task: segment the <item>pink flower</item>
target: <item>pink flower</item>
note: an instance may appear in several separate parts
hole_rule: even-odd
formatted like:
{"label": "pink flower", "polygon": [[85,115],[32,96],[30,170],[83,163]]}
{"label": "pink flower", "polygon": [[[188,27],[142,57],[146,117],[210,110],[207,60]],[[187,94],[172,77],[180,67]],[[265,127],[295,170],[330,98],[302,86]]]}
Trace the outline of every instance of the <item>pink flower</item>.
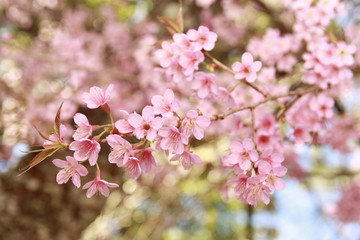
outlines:
{"label": "pink flower", "polygon": [[74,156],[76,160],[82,161],[88,159],[89,159],[89,162],[92,166],[96,164],[100,150],[100,145],[97,140],[83,139],[81,140],[75,141],[70,144],[69,147],[70,150],[75,151]]}
{"label": "pink flower", "polygon": [[101,178],[100,174],[98,173],[94,180],[91,181],[87,183],[83,186],[83,189],[88,189],[86,194],[87,198],[91,198],[94,194],[98,192],[105,196],[106,197],[108,197],[110,192],[109,193],[109,188],[114,188],[119,187],[119,185],[114,183],[110,183],[102,179]]}
{"label": "pink flower", "polygon": [[192,83],[192,88],[199,91],[196,92],[199,98],[204,98],[209,97],[213,94],[216,95],[218,90],[215,81],[215,76],[216,75],[203,72],[196,72],[194,76],[194,79]]}
{"label": "pink flower", "polygon": [[258,162],[256,162],[255,166],[258,167],[260,163],[265,162],[269,164],[274,167],[282,166],[281,165],[281,164],[284,160],[284,155],[278,152],[274,152],[272,148],[268,148],[264,150],[263,151]]}
{"label": "pink flower", "polygon": [[130,114],[128,118],[128,123],[134,128],[133,132],[135,136],[139,139],[146,137],[147,140],[152,141],[157,137],[157,130],[159,130],[162,126],[162,118],[158,117],[154,117],[154,111],[153,107],[150,106],[146,106],[143,110],[142,112],[142,116],[136,113]]}
{"label": "pink flower", "polygon": [[89,123],[88,119],[87,118],[84,114],[78,113],[76,113],[74,117],[74,121],[77,125],[77,129],[74,134],[73,136],[74,140],[79,140],[88,138],[92,133],[92,127]]}
{"label": "pink flower", "polygon": [[187,117],[183,119],[182,124],[182,128],[183,133],[189,137],[193,134],[196,139],[201,140],[204,136],[204,129],[208,127],[209,126],[211,122],[209,117],[203,116],[199,116],[197,112],[195,110],[191,110],[187,112],[186,116]]}
{"label": "pink flower", "polygon": [[63,169],[59,171],[56,177],[56,180],[58,184],[62,184],[67,183],[70,178],[72,178],[72,181],[74,185],[78,188],[80,187],[81,183],[80,175],[81,176],[85,176],[88,174],[88,170],[82,165],[74,158],[70,156],[66,156],[66,161],[58,159],[55,159],[52,161],[55,166]]}
{"label": "pink flower", "polygon": [[188,36],[190,40],[194,41],[196,45],[197,46],[201,49],[203,49],[207,51],[211,51],[214,48],[216,40],[217,40],[217,34],[213,32],[209,31],[209,29],[208,28],[204,26],[200,26],[197,31],[193,29],[191,29],[187,32],[187,36]]}
{"label": "pink flower", "polygon": [[180,132],[177,128],[173,126],[168,126],[170,127],[165,127],[159,130],[159,134],[162,138],[160,142],[160,147],[164,150],[169,150],[176,154],[182,154],[184,151],[184,145],[188,144],[188,138],[185,134]]}
{"label": "pink flower", "polygon": [[258,176],[251,177],[247,179],[247,186],[241,197],[245,201],[249,204],[254,206],[255,208],[257,205],[257,203],[259,199],[265,203],[266,205],[269,204],[270,200],[269,195],[271,191],[269,187],[263,184],[264,181],[266,177],[263,175],[256,175]]}
{"label": "pink flower", "polygon": [[259,164],[258,168],[259,174],[263,174],[263,175],[267,176],[266,182],[271,194],[276,190],[283,190],[286,186],[284,181],[280,178],[286,174],[287,170],[285,167],[281,166],[274,167],[269,164],[268,162],[264,161],[263,161]]}
{"label": "pink flower", "polygon": [[95,109],[108,103],[110,93],[114,87],[113,84],[110,84],[106,90],[105,92],[100,88],[95,86],[90,88],[90,92],[87,92],[83,93],[82,98],[85,103],[86,103],[88,108],[91,109]]}
{"label": "pink flower", "polygon": [[253,61],[253,58],[251,54],[247,52],[245,52],[242,56],[242,62],[235,62],[232,66],[232,68],[235,73],[235,79],[246,79],[246,81],[250,82],[254,82],[257,76],[257,72],[261,69],[262,63],[259,61]]}
{"label": "pink flower", "polygon": [[354,60],[353,55],[356,51],[356,47],[353,45],[347,45],[346,43],[342,42],[338,42],[336,48],[336,54],[334,62],[338,67],[349,66],[353,65],[354,64]]}
{"label": "pink flower", "polygon": [[310,109],[314,111],[320,118],[326,118],[328,119],[332,117],[333,116],[333,112],[332,108],[334,105],[334,100],[331,98],[323,94],[319,94],[318,96],[314,96],[310,102]]}
{"label": "pink flower", "polygon": [[255,149],[255,146],[252,140],[248,138],[246,138],[241,142],[237,140],[236,140],[232,142],[230,147],[231,151],[231,154],[227,157],[223,159],[223,162],[225,166],[231,166],[238,165],[241,169],[245,171],[249,170],[251,166],[251,162],[255,162],[257,161],[259,157],[258,153]]}
{"label": "pink flower", "polygon": [[199,51],[201,50],[200,46],[196,45],[195,43],[191,41],[187,35],[182,33],[176,33],[173,35],[174,45],[180,48],[180,52],[189,51]]}
{"label": "pink flower", "polygon": [[142,171],[140,164],[140,162],[138,158],[134,157],[129,157],[129,158],[126,164],[125,165],[126,170],[130,177],[136,179],[141,175]]}
{"label": "pink flower", "polygon": [[204,61],[205,58],[202,52],[198,51],[193,51],[195,52],[190,51],[183,53],[180,57],[178,62],[183,68],[182,72],[183,70],[184,75],[188,76],[192,74],[196,70],[198,70],[198,67],[200,63]]}
{"label": "pink flower", "polygon": [[115,122],[115,126],[119,132],[124,134],[128,133],[132,133],[134,129],[128,122],[128,120],[127,120],[130,114],[126,111],[122,111],[122,115],[123,115],[125,116],[123,117],[127,119],[123,119],[119,120]]}
{"label": "pink flower", "polygon": [[152,97],[151,101],[154,107],[154,113],[157,114],[161,114],[166,117],[171,117],[173,114],[173,112],[178,110],[179,108],[179,104],[177,100],[175,100],[174,92],[170,89],[166,89],[164,96],[156,95]]}
{"label": "pink flower", "polygon": [[127,162],[129,158],[133,153],[133,149],[131,144],[120,136],[118,135],[108,135],[106,139],[108,144],[112,147],[111,151],[109,155],[108,159],[110,163],[115,163],[120,167],[124,166]]}
{"label": "pink flower", "polygon": [[57,146],[61,143],[66,143],[65,140],[65,136],[67,135],[68,131],[68,130],[65,125],[61,124],[60,123],[59,131],[59,135],[53,134],[52,134],[47,138],[50,140],[46,140],[43,144],[42,146],[45,148],[49,148]]}
{"label": "pink flower", "polygon": [[184,169],[186,170],[190,169],[192,163],[197,164],[197,165],[201,164],[201,162],[200,157],[194,154],[187,149],[181,154],[176,155],[171,158],[170,161],[174,161],[179,160],[181,163]]}
{"label": "pink flower", "polygon": [[[135,154],[139,160],[142,172],[145,173],[149,173],[157,164],[157,160],[153,157],[152,152],[155,150],[151,148],[147,148],[145,149],[141,149],[135,150]],[[140,154],[137,154],[138,153]]]}
{"label": "pink flower", "polygon": [[177,51],[177,46],[174,46],[176,45],[169,43],[171,42],[163,41],[161,47],[162,45],[162,49],[157,50],[155,53],[155,54],[157,57],[161,66],[161,67],[165,68],[169,67],[172,63],[174,61],[176,61],[177,56],[176,52],[180,51],[178,49]]}

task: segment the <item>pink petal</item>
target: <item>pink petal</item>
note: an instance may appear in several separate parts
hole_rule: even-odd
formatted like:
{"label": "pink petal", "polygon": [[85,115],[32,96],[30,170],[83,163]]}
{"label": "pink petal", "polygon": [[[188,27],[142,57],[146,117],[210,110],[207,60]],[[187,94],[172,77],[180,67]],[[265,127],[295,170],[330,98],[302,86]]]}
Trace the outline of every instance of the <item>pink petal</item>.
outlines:
{"label": "pink petal", "polygon": [[262,67],[262,63],[260,61],[256,61],[252,64],[251,68],[254,72],[258,72],[261,68]]}
{"label": "pink petal", "polygon": [[128,122],[127,120],[122,119],[120,120],[119,120],[115,122],[115,126],[119,131],[121,133],[131,133],[134,129]]}
{"label": "pink petal", "polygon": [[247,65],[251,65],[253,62],[253,57],[249,52],[245,52],[242,56],[242,57],[241,59],[243,64]]}
{"label": "pink petal", "polygon": [[52,162],[56,167],[61,168],[66,168],[68,166],[68,162],[63,160],[58,159],[54,159]]}
{"label": "pink petal", "polygon": [[80,175],[75,173],[72,177],[72,181],[74,185],[78,188],[81,186],[81,182]]}
{"label": "pink petal", "polygon": [[77,173],[81,176],[86,176],[88,173],[88,171],[85,166],[84,166],[80,164],[76,167],[76,169]]}
{"label": "pink petal", "polygon": [[253,148],[254,150],[254,144],[252,140],[248,138],[247,138],[243,140],[243,147],[248,151],[252,150]]}
{"label": "pink petal", "polygon": [[[88,197],[86,198],[91,198],[97,191],[96,185],[94,184],[92,184],[87,191],[86,196]],[[83,188],[84,189],[86,185],[86,183]]]}
{"label": "pink petal", "polygon": [[141,127],[143,125],[143,121],[142,117],[138,114],[136,113],[134,113],[129,115],[128,122],[132,127],[137,128]]}
{"label": "pink petal", "polygon": [[79,126],[85,125],[86,126],[90,125],[89,124],[87,117],[83,114],[79,113],[76,113],[74,117],[72,118],[74,118],[74,122]]}
{"label": "pink petal", "polygon": [[152,106],[145,106],[142,111],[142,118],[147,122],[151,122],[154,118],[154,111]]}
{"label": "pink petal", "polygon": [[108,197],[110,193],[110,191],[108,187],[104,184],[100,184],[102,185],[99,185],[99,190],[102,195],[106,197]]}
{"label": "pink petal", "polygon": [[175,95],[174,97],[174,93],[171,89],[167,89],[165,92],[164,96],[164,100],[168,103],[170,103],[174,101]]}
{"label": "pink petal", "polygon": [[274,182],[274,185],[277,190],[281,190],[285,189],[286,185],[284,181],[280,178],[276,178]]}

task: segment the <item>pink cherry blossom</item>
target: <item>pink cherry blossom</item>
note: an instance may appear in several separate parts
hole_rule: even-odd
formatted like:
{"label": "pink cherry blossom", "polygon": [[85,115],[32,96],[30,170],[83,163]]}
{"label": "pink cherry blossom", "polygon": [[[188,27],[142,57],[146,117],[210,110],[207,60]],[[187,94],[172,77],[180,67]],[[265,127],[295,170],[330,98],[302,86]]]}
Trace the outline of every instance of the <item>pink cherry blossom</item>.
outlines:
{"label": "pink cherry blossom", "polygon": [[182,52],[191,52],[200,51],[201,49],[201,47],[196,44],[192,41],[191,41],[187,35],[182,33],[175,33],[173,36],[173,38],[175,46],[176,46],[182,50]]}
{"label": "pink cherry blossom", "polygon": [[336,46],[336,53],[337,53],[334,61],[335,63],[338,67],[349,66],[353,65],[354,61],[353,55],[356,51],[356,47],[353,45],[347,45],[346,43],[342,42],[338,42]]}
{"label": "pink cherry blossom", "polygon": [[183,68],[183,73],[187,76],[191,75],[196,69],[197,71],[199,67],[198,67],[200,63],[204,61],[205,58],[202,52],[198,51],[193,51],[195,52],[189,51],[181,55],[178,62]]}
{"label": "pink cherry blossom", "polygon": [[48,138],[50,140],[46,140],[43,144],[42,146],[45,148],[49,148],[58,146],[60,144],[58,143],[67,144],[65,139],[68,134],[68,130],[66,126],[62,124],[60,124],[59,129],[59,135],[55,134],[55,133],[50,135]]}
{"label": "pink cherry blossom", "polygon": [[82,140],[75,141],[70,144],[69,147],[70,150],[75,151],[74,156],[77,160],[81,161],[89,159],[89,162],[92,167],[96,164],[100,150],[100,145],[97,140],[84,139],[80,139]]}
{"label": "pink cherry blossom", "polygon": [[188,144],[188,138],[185,134],[180,132],[176,127],[172,126],[167,126],[169,127],[164,127],[159,130],[159,134],[162,138],[160,142],[160,147],[164,150],[169,150],[174,153],[177,154],[182,154],[184,151],[184,145]]}
{"label": "pink cherry blossom", "polygon": [[110,84],[106,90],[105,92],[100,88],[95,86],[90,88],[90,91],[88,92],[83,93],[82,98],[82,99],[86,104],[89,109],[95,109],[106,104],[107,104],[108,100],[109,100],[110,94],[114,86],[113,84]]}
{"label": "pink cherry blossom", "polygon": [[134,155],[136,155],[139,160],[142,172],[145,173],[149,173],[155,166],[156,168],[157,163],[156,159],[153,157],[152,152],[156,150],[153,149],[151,148],[148,148],[144,149],[139,149],[134,151]]}
{"label": "pink cherry blossom", "polygon": [[242,55],[242,62],[236,62],[232,65],[232,69],[235,73],[235,79],[244,79],[249,82],[254,82],[257,77],[256,73],[260,70],[262,65],[260,61],[253,61],[253,57],[250,53],[246,52]]}
{"label": "pink cherry blossom", "polygon": [[115,122],[115,126],[119,132],[124,134],[128,133],[132,133],[134,129],[129,123],[128,120],[127,120],[130,114],[126,111],[121,111],[122,114],[125,119],[121,119]]}
{"label": "pink cherry blossom", "polygon": [[217,34],[213,32],[211,32],[208,28],[204,26],[200,26],[197,31],[193,29],[191,29],[187,32],[187,36],[188,36],[190,40],[194,41],[197,46],[199,46],[200,49],[203,49],[207,51],[211,51],[214,48],[216,40],[217,40]]}
{"label": "pink cherry blossom", "polygon": [[153,107],[149,106],[145,106],[142,112],[142,116],[136,113],[130,114],[128,118],[128,123],[134,128],[133,133],[138,139],[142,139],[142,138],[146,137],[147,140],[152,141],[157,137],[157,132],[162,126],[162,118],[158,117],[154,117],[154,111]]}
{"label": "pink cherry blossom", "polygon": [[215,82],[215,75],[213,74],[202,72],[196,72],[194,76],[194,80],[192,82],[192,88],[196,90],[197,90],[197,95],[198,97],[203,99],[204,98],[210,97],[213,95],[217,95],[218,90],[217,86]]}
{"label": "pink cherry blossom", "polygon": [[331,98],[323,94],[319,94],[318,96],[314,96],[311,101],[310,104],[310,109],[314,111],[320,118],[331,118],[333,115],[334,114],[332,108],[334,105],[334,100]]}
{"label": "pink cherry blossom", "polygon": [[187,149],[181,154],[178,154],[173,156],[170,160],[171,161],[175,161],[179,160],[181,163],[184,169],[186,170],[190,169],[192,163],[197,165],[201,164],[201,162],[200,157],[194,154]]}
{"label": "pink cherry blossom", "polygon": [[238,165],[241,169],[245,171],[249,170],[251,166],[251,162],[255,162],[257,161],[259,157],[258,153],[255,149],[255,146],[252,140],[248,138],[247,138],[242,141],[243,142],[236,140],[232,141],[230,148],[231,150],[231,154],[226,158],[223,161],[226,165],[231,166]]}
{"label": "pink cherry blossom", "polygon": [[88,120],[86,116],[85,115],[80,113],[76,113],[74,117],[74,121],[77,125],[77,129],[73,135],[74,140],[79,140],[88,138],[92,133],[92,125],[90,125]]}
{"label": "pink cherry blossom", "polygon": [[91,198],[94,194],[99,193],[100,193],[106,197],[108,197],[110,192],[109,189],[110,188],[115,188],[120,186],[117,184],[108,182],[102,179],[101,178],[100,173],[98,173],[94,180],[91,181],[87,183],[83,186],[83,189],[88,189],[86,193],[87,198]]}
{"label": "pink cherry blossom", "polygon": [[78,188],[80,187],[81,183],[80,175],[81,176],[85,176],[88,174],[88,170],[74,158],[70,156],[66,156],[66,161],[58,159],[55,159],[52,161],[54,165],[58,167],[63,169],[59,171],[56,177],[56,180],[58,184],[62,184],[67,183],[70,178],[72,178],[72,181],[74,185]]}
{"label": "pink cherry blossom", "polygon": [[169,66],[173,63],[171,62],[176,61],[177,56],[177,52],[179,52],[179,50],[176,50],[177,46],[166,41],[163,41],[161,47],[162,45],[162,49],[157,50],[155,53],[156,57],[158,58],[160,65],[164,68],[170,67]]}
{"label": "pink cherry blossom", "polygon": [[193,110],[189,110],[186,115],[186,118],[183,119],[181,128],[184,134],[188,136],[189,137],[193,134],[196,139],[201,140],[204,136],[204,129],[205,129],[210,126],[211,120],[210,122],[210,118],[205,116],[199,115],[197,111]]}
{"label": "pink cherry blossom", "polygon": [[164,116],[168,117],[173,115],[173,112],[178,110],[179,108],[179,104],[177,100],[175,98],[174,93],[171,89],[167,89],[165,92],[164,96],[156,95],[152,97],[151,101],[154,107],[154,113],[157,114],[161,114]]}
{"label": "pink cherry blossom", "polygon": [[130,175],[129,176],[135,179],[136,179],[141,175],[142,171],[139,159],[135,157],[129,157],[129,158],[126,164],[125,165],[126,172]]}
{"label": "pink cherry blossom", "polygon": [[118,167],[123,167],[127,162],[129,158],[129,157],[133,155],[133,149],[131,144],[120,136],[118,135],[108,135],[106,139],[108,144],[112,147],[111,151],[109,155],[108,159],[110,163],[116,163]]}
{"label": "pink cherry blossom", "polygon": [[268,162],[264,161],[263,161],[259,164],[258,168],[259,174],[262,174],[267,176],[266,182],[271,194],[276,190],[283,190],[285,187],[285,183],[280,177],[284,176],[286,174],[287,170],[285,167],[281,166],[274,167],[269,164]]}
{"label": "pink cherry blossom", "polygon": [[248,178],[247,183],[248,184],[246,188],[241,197],[245,201],[249,204],[254,206],[255,208],[257,205],[258,200],[259,200],[263,201],[266,205],[269,204],[270,200],[269,195],[271,191],[269,187],[263,184],[264,180],[266,179],[266,175],[259,175],[252,177]]}

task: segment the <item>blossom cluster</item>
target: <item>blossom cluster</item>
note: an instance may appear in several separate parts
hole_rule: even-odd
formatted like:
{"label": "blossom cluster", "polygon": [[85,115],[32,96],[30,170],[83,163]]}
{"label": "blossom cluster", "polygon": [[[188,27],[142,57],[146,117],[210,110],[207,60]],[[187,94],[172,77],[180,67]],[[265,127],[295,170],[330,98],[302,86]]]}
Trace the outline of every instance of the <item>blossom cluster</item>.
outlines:
{"label": "blossom cluster", "polygon": [[[163,96],[157,95],[152,97],[152,105],[144,106],[141,115],[135,112],[130,114],[123,109],[124,118],[117,121],[112,124],[103,126],[91,125],[85,115],[81,113],[75,113],[74,120],[77,126],[72,136],[74,141],[67,143],[62,136],[66,130],[64,124],[60,126],[59,134],[50,136],[48,141],[44,142],[43,146],[47,148],[56,146],[56,144],[63,144],[73,151],[73,156],[66,157],[66,161],[58,159],[53,160],[54,165],[63,169],[58,174],[56,179],[59,184],[65,183],[71,178],[75,186],[79,188],[81,184],[80,176],[87,176],[88,170],[81,164],[87,160],[90,166],[97,166],[97,174],[95,179],[85,184],[82,189],[87,189],[87,197],[92,197],[97,191],[105,196],[109,195],[109,187],[118,187],[117,184],[107,182],[101,178],[100,169],[97,163],[101,147],[100,143],[105,141],[111,148],[108,158],[109,162],[125,169],[129,176],[136,179],[142,174],[150,172],[158,164],[152,153],[157,150],[162,150],[171,155],[170,161],[179,160],[185,169],[189,169],[193,163],[200,164],[200,158],[191,151],[189,141],[191,137],[201,140],[204,136],[204,129],[210,126],[210,118],[203,115],[199,112],[191,109],[182,119],[176,112],[179,108],[179,104],[172,90],[168,89]],[[83,93],[83,100],[89,109],[103,108],[107,113],[111,114],[108,102],[112,86],[110,85],[105,92],[100,87],[92,87],[89,92]],[[137,139],[133,144],[128,140],[133,136]],[[93,136],[93,132],[103,129],[100,134]],[[103,134],[107,134],[106,138],[102,138]]]}
{"label": "blossom cluster", "polygon": [[[305,176],[295,157],[295,146],[302,144],[329,144],[335,149],[345,152],[349,151],[348,140],[357,140],[360,135],[360,129],[356,126],[357,118],[341,113],[339,106],[340,92],[352,86],[356,47],[346,39],[334,35],[327,29],[336,15],[341,13],[342,4],[338,0],[303,1],[280,1],[294,18],[294,27],[268,28],[263,36],[244,38],[244,46],[232,50],[227,56],[228,62],[222,62],[210,54],[218,40],[217,30],[222,33],[219,38],[232,32],[231,28],[209,20],[199,27],[183,32],[179,22],[165,18],[164,24],[172,35],[171,39],[162,41],[160,49],[156,47],[157,39],[152,28],[138,27],[135,34],[141,36],[137,44],[138,48],[131,47],[131,35],[122,24],[118,24],[114,15],[109,9],[102,10],[104,15],[109,15],[102,27],[83,35],[79,34],[90,13],[68,14],[63,23],[70,30],[56,29],[49,44],[61,62],[58,74],[68,73],[69,87],[63,89],[61,96],[70,96],[77,91],[84,94],[64,103],[65,120],[73,118],[77,128],[73,131],[69,125],[57,122],[53,133],[48,137],[41,135],[45,140],[41,156],[49,156],[63,147],[73,152],[64,159],[54,159],[53,164],[61,169],[55,179],[60,185],[71,180],[76,187],[80,188],[82,178],[89,174],[89,168],[96,167],[96,177],[82,186],[91,198],[96,192],[108,197],[110,189],[119,185],[103,180],[99,163],[101,159],[100,151],[110,147],[106,161],[124,170],[128,176],[138,180],[142,175],[155,171],[159,165],[155,153],[160,150],[172,161],[179,161],[185,170],[201,162],[200,157],[194,153],[194,143],[203,144],[208,138],[215,139],[225,135],[230,140],[229,151],[221,154],[222,171],[232,174],[225,182],[237,197],[249,204],[256,206],[259,199],[267,205],[270,201],[270,195],[285,188],[284,176]],[[102,108],[111,123],[101,125],[91,124],[87,115],[77,105],[86,105],[87,110]],[[236,10],[246,11],[241,4],[228,0],[221,3],[228,16],[224,17],[228,21],[238,21]],[[207,9],[213,1],[195,1],[199,5]],[[240,40],[229,38],[227,42],[234,47]],[[204,18],[213,16],[208,8],[204,14]],[[234,35],[244,35],[239,30],[235,26]],[[33,112],[31,119],[38,119],[38,112]],[[150,33],[144,33],[144,29],[152,29]],[[71,141],[66,137],[71,132]],[[73,22],[70,16],[77,16]],[[97,86],[107,86],[106,90]],[[45,69],[42,77],[47,76]],[[35,100],[33,106],[39,105]],[[55,109],[54,105],[47,108]]]}

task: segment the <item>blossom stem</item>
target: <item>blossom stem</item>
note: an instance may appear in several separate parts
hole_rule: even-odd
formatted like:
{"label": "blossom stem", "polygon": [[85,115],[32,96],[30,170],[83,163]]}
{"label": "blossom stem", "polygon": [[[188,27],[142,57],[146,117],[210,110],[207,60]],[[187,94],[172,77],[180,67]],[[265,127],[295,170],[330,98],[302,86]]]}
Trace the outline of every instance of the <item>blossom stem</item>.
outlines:
{"label": "blossom stem", "polygon": [[285,94],[281,94],[277,95],[269,96],[262,100],[256,103],[244,106],[237,108],[230,109],[228,112],[222,114],[218,114],[214,115],[211,119],[212,121],[221,120],[235,113],[248,109],[255,108],[261,105],[270,101],[274,101],[280,98],[295,96],[301,96],[317,90],[320,89],[316,86],[315,86],[304,89],[296,90],[295,91],[291,91]]}
{"label": "blossom stem", "polygon": [[[235,74],[235,72],[230,68],[209,54],[208,52],[204,51],[203,50],[204,55],[208,58],[215,64],[222,69],[229,72],[233,74]],[[241,82],[247,85],[264,96],[266,98],[268,95],[256,86],[249,82],[247,82],[244,78]]]}

